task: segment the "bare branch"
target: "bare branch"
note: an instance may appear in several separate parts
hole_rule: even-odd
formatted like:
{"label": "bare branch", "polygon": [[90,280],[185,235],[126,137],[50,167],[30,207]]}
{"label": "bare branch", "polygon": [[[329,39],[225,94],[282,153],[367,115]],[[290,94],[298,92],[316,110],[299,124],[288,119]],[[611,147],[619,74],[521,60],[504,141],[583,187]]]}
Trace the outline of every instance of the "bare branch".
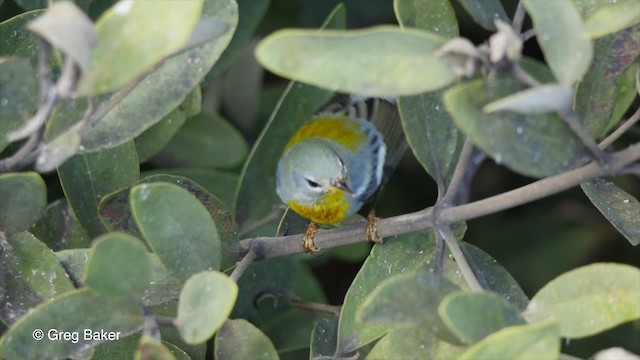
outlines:
{"label": "bare branch", "polygon": [[237,266],[229,277],[237,283],[242,275],[256,258],[256,252],[250,249],[244,256]]}
{"label": "bare branch", "polygon": [[640,120],[640,108],[638,108],[631,116],[614,131],[602,141],[598,145],[600,149],[605,149],[609,146],[619,138],[630,128],[636,123]]}

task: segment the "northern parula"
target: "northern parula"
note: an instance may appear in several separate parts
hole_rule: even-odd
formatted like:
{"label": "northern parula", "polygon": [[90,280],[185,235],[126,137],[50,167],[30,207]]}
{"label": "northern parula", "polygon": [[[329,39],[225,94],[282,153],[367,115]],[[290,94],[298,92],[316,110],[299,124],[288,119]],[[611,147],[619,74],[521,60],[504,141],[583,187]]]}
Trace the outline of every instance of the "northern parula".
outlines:
{"label": "northern parula", "polygon": [[[317,253],[318,249],[313,242],[313,236],[318,229],[316,223],[325,224],[336,224],[358,211],[366,201],[376,193],[391,169],[395,166],[406,149],[406,142],[402,131],[398,112],[394,100],[341,95],[337,97],[297,130],[287,143],[278,164],[276,175],[276,190],[280,198],[295,212],[311,221],[302,244],[303,251]],[[377,236],[375,217],[372,212],[368,218],[367,239],[377,242],[382,240]]]}

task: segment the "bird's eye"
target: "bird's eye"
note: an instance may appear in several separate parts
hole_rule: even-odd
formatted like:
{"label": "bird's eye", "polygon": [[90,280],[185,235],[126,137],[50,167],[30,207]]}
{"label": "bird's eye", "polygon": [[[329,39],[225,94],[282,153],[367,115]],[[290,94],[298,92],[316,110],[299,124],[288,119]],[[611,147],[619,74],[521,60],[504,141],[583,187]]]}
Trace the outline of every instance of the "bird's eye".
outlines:
{"label": "bird's eye", "polygon": [[313,188],[319,188],[322,186],[319,183],[307,178],[306,180],[308,185]]}

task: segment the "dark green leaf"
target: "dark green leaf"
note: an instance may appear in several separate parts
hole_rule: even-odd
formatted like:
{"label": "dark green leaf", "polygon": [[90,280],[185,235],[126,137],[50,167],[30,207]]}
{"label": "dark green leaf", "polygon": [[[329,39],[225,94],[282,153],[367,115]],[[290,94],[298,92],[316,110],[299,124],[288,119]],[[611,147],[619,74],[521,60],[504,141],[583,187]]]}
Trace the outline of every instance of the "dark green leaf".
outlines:
{"label": "dark green leaf", "polygon": [[447,328],[459,339],[466,344],[474,344],[492,333],[506,327],[526,324],[518,309],[498,294],[491,292],[476,292],[458,291],[448,295],[443,299],[438,308],[438,314]]}
{"label": "dark green leaf", "polygon": [[640,64],[636,63],[635,65],[630,66],[620,78],[615,86],[618,88],[618,94],[616,98],[613,111],[605,132],[607,132],[614,128],[623,118],[631,106],[638,95],[638,91],[636,88],[636,79],[635,77],[640,68]]}
{"label": "dark green leaf", "polygon": [[29,231],[53,250],[57,251],[65,249],[86,248],[90,246],[90,239],[73,212],[66,199],[58,199],[47,206],[42,217]]}
{"label": "dark green leaf", "polygon": [[144,162],[162,150],[162,149],[180,129],[186,121],[186,118],[183,112],[176,108],[158,122],[146,130],[141,134],[135,138],[135,142],[139,161]]}
{"label": "dark green leaf", "polygon": [[504,78],[495,80],[477,80],[458,85],[447,91],[444,97],[445,103],[457,126],[480,148],[486,152],[496,161],[521,174],[533,177],[542,177],[560,172],[572,167],[587,154],[582,144],[558,116],[550,114],[540,115],[525,115],[509,112],[484,113],[483,108],[486,104],[523,89],[523,85],[512,80]]}
{"label": "dark green leaf", "polygon": [[318,320],[317,320],[312,333],[310,348],[310,358],[314,359],[321,357],[331,357],[336,353],[338,336],[338,317],[322,317]]}
{"label": "dark green leaf", "polygon": [[479,359],[557,359],[560,351],[560,339],[559,328],[557,324],[553,322],[546,322],[538,324],[531,324],[520,326],[508,327],[490,335],[464,352],[458,359],[464,360]]}
{"label": "dark green leaf", "polygon": [[135,221],[147,242],[154,250],[167,268],[183,282],[188,280],[191,275],[201,271],[219,269],[221,260],[221,249],[220,240],[216,226],[209,213],[202,203],[189,192],[178,186],[166,183],[144,183],[131,188],[130,204]]}
{"label": "dark green leaf", "polygon": [[84,74],[89,70],[90,54],[93,47],[97,41],[97,35],[92,22],[73,2],[67,1],[54,2],[45,13],[33,21],[28,26],[29,30],[37,34],[74,61],[80,68]]}
{"label": "dark green leaf", "polygon": [[280,30],[263,39],[256,49],[256,57],[265,68],[279,75],[321,87],[342,92],[374,96],[390,96],[413,95],[442,88],[456,81],[456,75],[451,71],[448,59],[434,55],[436,51],[445,42],[444,38],[418,30],[406,29],[390,26],[380,26],[367,29],[345,31],[331,30],[319,32],[315,30]]}
{"label": "dark green leaf", "polygon": [[[35,36],[31,32],[27,30],[27,25],[30,21],[44,13],[44,10],[34,10],[19,15],[0,23],[0,38],[4,40],[0,48],[0,56],[18,56],[27,58],[30,62],[34,69],[37,65],[39,54],[39,46]],[[38,100],[34,98],[34,101]]]}
{"label": "dark green leaf", "polygon": [[[38,86],[34,70],[26,59],[14,57],[0,57],[0,120],[0,153],[8,146],[9,142],[7,138],[8,134],[20,128],[26,120],[30,118],[35,111],[38,100]],[[0,30],[4,26],[0,23]]]}
{"label": "dark green leaf", "polygon": [[262,332],[247,321],[243,319],[237,319],[233,320],[228,320],[220,330],[215,339],[215,360],[242,360],[250,358],[255,359],[279,359],[278,355],[273,345],[268,338]]}
{"label": "dark green leaf", "polygon": [[91,237],[97,236],[105,231],[103,224],[99,220],[97,211],[99,202],[105,195],[126,187],[138,180],[139,174],[138,161],[134,142],[128,142],[117,147],[88,154],[80,154],[73,157],[58,169],[58,175],[67,199],[72,207],[80,222]]}
{"label": "dark green leaf", "polygon": [[11,233],[19,232],[28,228],[40,218],[46,206],[46,186],[39,174],[31,172],[25,172],[21,173],[14,173],[0,174],[0,232]]}
{"label": "dark green leaf", "polygon": [[194,344],[202,343],[214,335],[227,319],[233,307],[238,294],[238,287],[234,281],[224,274],[212,271],[208,271],[195,274],[187,280],[181,292],[180,297],[177,317],[175,323],[183,338],[187,343]]}
{"label": "dark green leaf", "polygon": [[129,296],[135,298],[141,298],[151,277],[151,264],[148,257],[146,248],[141,240],[124,233],[111,232],[100,237],[93,244],[94,249],[90,256],[83,282],[86,286],[97,292],[107,296]]}
{"label": "dark green leaf", "polygon": [[[177,327],[160,327],[161,338],[166,342],[174,344],[184,351],[194,360],[206,360],[207,344],[203,343],[197,345],[187,344],[182,337]],[[174,318],[177,316],[178,306],[178,296],[176,296],[176,300],[174,300],[157,305],[150,308],[153,313],[157,316],[162,316]]]}
{"label": "dark green leaf", "polygon": [[538,81],[544,84],[550,83],[554,83],[555,81],[553,74],[547,65],[540,61],[529,57],[523,57],[518,61],[518,65],[519,65],[532,76]]}
{"label": "dark green leaf", "polygon": [[399,358],[405,359],[415,358],[418,353],[420,358],[431,359],[455,359],[462,352],[463,348],[441,340],[433,334],[428,327],[405,326],[391,330],[388,334],[381,338],[372,348],[367,357],[373,359],[388,359]]}
{"label": "dark green leaf", "polygon": [[223,22],[229,25],[227,31],[206,44],[172,57],[164,62],[157,70],[150,74],[127,95],[117,106],[112,109],[101,119],[97,125],[85,131],[82,135],[82,141],[85,151],[89,152],[104,148],[112,147],[134,138],[160,120],[179,105],[202,79],[207,72],[213,65],[230,40],[237,21],[237,10],[234,0],[206,0],[202,12],[202,19],[209,19]]}
{"label": "dark green leaf", "polygon": [[394,0],[394,6],[395,14],[399,24],[403,27],[411,27],[420,29],[440,35],[447,38],[456,38],[459,34],[458,25],[454,10],[449,0]]}
{"label": "dark green leaf", "polygon": [[156,3],[134,2],[125,2],[117,3],[103,14],[96,23],[97,45],[91,52],[88,73],[83,76],[79,86],[80,92],[87,95],[92,95],[114,91],[129,83],[163,58],[177,50],[187,41],[199,18],[203,7],[203,0],[198,0],[185,3],[165,2]]}
{"label": "dark green leaf", "polygon": [[596,334],[625,322],[640,319],[640,269],[631,266],[611,263],[600,263],[585,266],[565,273],[548,283],[534,296],[523,314],[528,321],[537,322],[553,320],[559,323],[561,336],[569,338],[579,338]]}
{"label": "dark green leaf", "polygon": [[536,39],[540,45],[547,61],[557,80],[564,85],[571,86],[582,79],[590,66],[593,56],[593,46],[589,38],[585,36],[580,14],[571,0],[540,1],[532,0],[525,0],[523,3],[532,19],[537,34]]}
{"label": "dark green leaf", "polygon": [[234,167],[242,163],[248,153],[248,147],[244,138],[228,121],[217,114],[207,113],[201,113],[187,120],[186,124],[177,133],[158,155],[155,160],[173,165],[186,166],[196,166],[226,168]]}
{"label": "dark green leaf", "polygon": [[505,22],[510,22],[499,0],[457,0],[471,16],[475,22],[483,27],[484,29],[492,31],[496,30],[495,20],[499,19]]}
{"label": "dark green leaf", "polygon": [[612,183],[600,178],[596,178],[588,182],[581,184],[582,189],[591,201],[613,226],[635,246],[640,244],[640,202],[632,196]]}
{"label": "dark green leaf", "polygon": [[[113,335],[113,339],[125,337],[141,328],[144,320],[141,309],[135,301],[127,298],[104,297],[87,289],[83,289],[70,292],[50,302],[38,307],[24,317],[5,333],[0,340],[0,357],[10,359],[67,358],[90,347],[109,340],[96,338],[95,331],[99,337],[100,331],[107,332]],[[49,336],[60,335],[61,332],[68,332],[78,337],[78,341],[50,340]],[[34,339],[35,328],[43,331],[43,340]],[[89,331],[89,337],[85,337],[87,331]]]}
{"label": "dark green leaf", "polygon": [[62,266],[49,248],[28,232],[21,232],[4,239],[0,235],[0,284],[2,284],[2,296],[0,296],[0,318],[6,324],[12,324],[30,310],[39,304],[50,300],[57,296],[74,289],[73,285]]}

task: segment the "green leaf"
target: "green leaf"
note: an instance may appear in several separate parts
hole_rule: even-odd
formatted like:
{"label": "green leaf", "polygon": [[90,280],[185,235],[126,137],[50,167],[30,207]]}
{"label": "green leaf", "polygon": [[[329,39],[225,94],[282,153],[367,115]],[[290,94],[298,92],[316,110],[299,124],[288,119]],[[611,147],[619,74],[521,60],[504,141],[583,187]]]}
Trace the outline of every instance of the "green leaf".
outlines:
{"label": "green leaf", "polygon": [[492,102],[484,106],[483,110],[487,113],[492,113],[498,111],[510,111],[522,114],[542,114],[552,112],[559,112],[566,111],[571,108],[574,96],[573,91],[570,87],[559,84],[546,84],[541,86],[532,87]]}
{"label": "green leaf", "polygon": [[[158,255],[167,268],[182,281],[187,281],[191,275],[201,271],[219,269],[221,260],[221,246],[217,228],[206,208],[189,192],[176,185],[164,183],[144,183],[131,188],[130,203],[134,218],[146,241]],[[170,208],[165,204],[171,204]]]}
{"label": "green leaf", "polygon": [[[82,136],[82,145],[87,153],[100,149],[112,147],[132,139],[159,121],[179,105],[202,79],[215,62],[228,43],[237,24],[237,6],[233,0],[205,0],[201,20],[220,21],[228,25],[226,32],[199,47],[191,49],[167,59],[158,69],[150,74],[127,95],[118,105],[111,109],[94,127],[85,130]],[[147,6],[155,7],[150,2]]]}
{"label": "green leaf", "polygon": [[366,29],[345,31],[331,30],[320,31],[312,30],[280,30],[263,39],[256,49],[256,57],[265,68],[281,76],[324,88],[342,92],[373,96],[390,96],[413,95],[442,88],[456,81],[456,76],[450,69],[448,60],[444,57],[438,57],[434,54],[446,40],[439,36],[413,29],[402,29],[392,26],[379,26]]}
{"label": "green leaf", "polygon": [[558,116],[552,114],[538,115],[525,115],[509,112],[484,113],[483,108],[486,104],[514,93],[523,89],[523,85],[512,80],[504,78],[490,81],[475,80],[454,87],[445,93],[444,98],[445,103],[458,128],[462,131],[480,148],[496,161],[523,175],[534,177],[542,177],[558,173],[572,167],[587,154],[582,144]]}
{"label": "green leaf", "polygon": [[0,120],[0,152],[6,148],[10,143],[7,138],[8,134],[19,129],[24,123],[35,112],[38,100],[38,85],[34,70],[26,59],[14,57],[0,57]]}
{"label": "green leaf", "polygon": [[92,22],[79,7],[72,2],[68,1],[59,1],[51,4],[47,11],[33,21],[29,23],[28,29],[37,34],[74,61],[80,68],[84,75],[90,68],[90,57],[91,51],[97,41],[97,35]]}
{"label": "green leaf", "polygon": [[0,174],[0,232],[11,233],[15,233],[27,229],[41,217],[46,205],[46,186],[39,174],[32,172],[24,172],[20,173],[14,173]]}
{"label": "green leaf", "polygon": [[82,79],[79,85],[79,90],[82,94],[91,95],[110,92],[119,89],[141,75],[160,60],[179,49],[187,40],[194,29],[202,11],[204,0],[197,0],[185,3],[171,2],[150,3],[142,2],[123,2],[117,3],[104,13],[96,22],[97,44],[91,53],[88,73]]}
{"label": "green leaf", "polygon": [[631,66],[619,77],[616,85],[614,86],[618,89],[618,93],[615,102],[612,114],[606,128],[605,132],[607,132],[614,128],[623,118],[627,111],[632,105],[638,94],[638,92],[635,85],[636,81],[635,75],[640,68],[640,64],[637,63]]}
{"label": "green leaf", "polygon": [[[125,297],[104,297],[87,289],[80,289],[68,293],[36,308],[13,325],[3,336],[0,340],[0,357],[9,359],[62,358],[70,357],[90,347],[109,340],[96,338],[94,333],[102,331],[112,334],[114,340],[125,337],[130,334],[141,329],[144,319],[141,309],[135,301]],[[77,336],[78,341],[55,340],[55,336],[61,336],[61,332],[69,332],[73,337]],[[43,340],[34,339],[35,328],[43,331]],[[88,330],[90,337],[85,337]]]}
{"label": "green leaf", "polygon": [[[172,353],[172,351],[167,348],[163,342],[158,339],[154,338],[150,336],[145,335],[141,337],[141,338],[136,347],[136,351],[133,360],[146,360],[150,359],[157,360],[175,360],[176,358]],[[176,347],[174,348],[180,351],[184,354],[183,358],[190,359],[183,351]]]}
{"label": "green leaf", "polygon": [[[44,13],[44,10],[35,10],[20,14],[5,21],[0,24],[0,38],[4,40],[0,48],[0,56],[17,56],[27,58],[32,66],[36,69],[39,56],[39,45],[35,36],[27,28],[27,24],[35,18]],[[35,96],[33,99],[35,105],[37,99]]]}
{"label": "green leaf", "polygon": [[4,239],[0,235],[0,282],[2,286],[3,296],[0,297],[0,318],[6,324],[12,324],[30,310],[39,304],[50,300],[59,295],[74,289],[73,285],[62,266],[49,248],[28,232],[20,232]]}
{"label": "green leaf", "polygon": [[228,121],[217,114],[209,113],[201,113],[189,119],[186,123],[163,149],[156,159],[172,165],[187,166],[196,166],[222,168],[230,168],[241,164],[248,152],[248,145],[243,137]]}
{"label": "green leaf", "polygon": [[538,81],[544,84],[555,83],[555,79],[552,72],[547,65],[540,61],[536,59],[524,56],[517,61],[518,65],[519,65],[532,76]]}
{"label": "green leaf", "polygon": [[505,22],[509,22],[509,19],[499,0],[458,0],[458,1],[477,24],[481,25],[485,29],[491,31],[496,31],[495,20],[499,19]]}
{"label": "green leaf", "polygon": [[594,138],[604,135],[606,130],[618,121],[622,115],[618,114],[616,119],[612,117],[617,99],[625,90],[619,83],[627,71],[640,55],[640,49],[637,45],[640,41],[640,24],[633,27],[597,40],[594,47],[594,61],[577,88],[575,103],[575,110],[585,127]]}
{"label": "green leaf", "polygon": [[592,38],[599,38],[622,30],[640,22],[640,6],[636,0],[627,0],[613,3],[609,3],[599,8],[588,16],[585,20],[584,27],[586,34]]}
{"label": "green leaf", "polygon": [[559,323],[561,336],[569,338],[580,338],[596,334],[625,322],[640,319],[640,270],[631,266],[611,263],[601,263],[586,266],[564,273],[544,286],[532,299],[523,315],[531,322],[538,322],[552,319]]}
{"label": "green leaf", "polygon": [[582,79],[590,66],[593,56],[593,46],[590,40],[585,34],[579,12],[571,0],[540,1],[532,0],[525,0],[523,3],[532,19],[537,34],[536,38],[542,49],[546,60],[558,81],[564,85],[571,86]]}
{"label": "green leaf", "polygon": [[260,330],[244,319],[237,319],[233,320],[228,320],[220,330],[215,339],[215,360],[242,360],[250,358],[255,359],[279,359],[278,354],[269,339]]}
{"label": "green leaf", "polygon": [[83,282],[86,286],[97,292],[107,296],[129,296],[135,298],[141,298],[151,276],[151,265],[149,260],[146,256],[147,250],[141,240],[124,233],[113,232],[99,237],[94,243],[93,248],[84,277]]}
{"label": "green leaf", "polygon": [[125,188],[139,179],[139,169],[135,146],[133,142],[129,142],[117,147],[88,154],[78,154],[70,159],[58,169],[58,174],[64,192],[78,219],[90,236],[94,237],[102,234],[105,230],[103,225],[99,220],[97,211],[99,202],[106,194]]}
{"label": "green leaf", "polygon": [[181,292],[180,297],[177,317],[175,322],[182,336],[187,343],[196,344],[204,342],[211,337],[218,331],[230,314],[238,294],[238,287],[234,281],[224,274],[212,271],[197,273],[187,280]]}
{"label": "green leaf", "polygon": [[537,324],[531,324],[520,326],[508,327],[490,335],[464,352],[458,359],[462,360],[479,359],[557,359],[560,352],[560,336],[558,324],[551,322]]}
{"label": "green leaf", "polygon": [[69,129],[65,132],[45,144],[40,153],[35,163],[36,169],[41,172],[49,172],[54,170],[61,165],[67,160],[77,153],[80,148],[81,138],[80,140],[79,130],[74,127]]}
{"label": "green leaf", "polygon": [[464,140],[464,136],[455,125],[450,114],[446,110],[443,100],[443,90],[436,91],[408,97],[401,97],[398,102],[399,109],[404,130],[408,143],[417,159],[436,182],[441,189],[446,189],[455,168]]}
{"label": "green leaf", "polygon": [[406,359],[415,358],[418,353],[420,358],[431,359],[455,359],[462,352],[463,348],[441,340],[433,334],[428,327],[405,326],[393,330],[379,340],[373,347],[367,356],[367,359]]}
{"label": "green leaf", "polygon": [[[187,344],[182,337],[178,328],[173,326],[169,327],[164,326],[160,328],[160,335],[164,342],[168,342],[177,346],[188,354],[193,360],[206,360],[207,343],[197,344],[198,345]],[[173,318],[177,317],[178,307],[178,295],[176,299],[165,303],[150,307],[150,308],[154,315]]]}
{"label": "green leaf", "polygon": [[396,17],[401,27],[417,28],[448,38],[454,38],[459,36],[458,24],[453,7],[449,0],[394,0],[394,9]]}
{"label": "green leaf", "polygon": [[636,246],[640,244],[640,213],[640,202],[633,196],[616,186],[612,183],[600,178],[597,178],[580,185],[582,189],[594,205],[605,217],[632,245]]}
{"label": "green leaf", "polygon": [[135,138],[135,142],[139,161],[142,163],[148,160],[162,150],[162,149],[180,129],[187,120],[183,112],[177,108],[169,113],[158,122],[146,130],[141,134]]}
{"label": "green leaf", "polygon": [[84,276],[89,257],[93,251],[93,248],[80,248],[76,249],[68,249],[55,252],[56,257],[65,269],[68,275],[74,283],[79,284]]}
{"label": "green leaf", "polygon": [[492,333],[506,327],[527,324],[515,307],[500,295],[495,293],[486,291],[480,292],[457,291],[449,294],[442,301],[438,307],[438,314],[447,328],[459,339],[466,344],[474,344]]}
{"label": "green leaf", "polygon": [[66,199],[58,199],[47,206],[42,217],[30,230],[32,234],[43,242],[54,251],[77,248],[86,248],[90,246],[90,239],[87,234],[78,221]]}
{"label": "green leaf", "polygon": [[333,316],[329,317],[322,317],[316,321],[312,334],[310,348],[310,358],[313,359],[324,357],[331,357],[335,354],[337,349],[338,323],[338,318]]}

